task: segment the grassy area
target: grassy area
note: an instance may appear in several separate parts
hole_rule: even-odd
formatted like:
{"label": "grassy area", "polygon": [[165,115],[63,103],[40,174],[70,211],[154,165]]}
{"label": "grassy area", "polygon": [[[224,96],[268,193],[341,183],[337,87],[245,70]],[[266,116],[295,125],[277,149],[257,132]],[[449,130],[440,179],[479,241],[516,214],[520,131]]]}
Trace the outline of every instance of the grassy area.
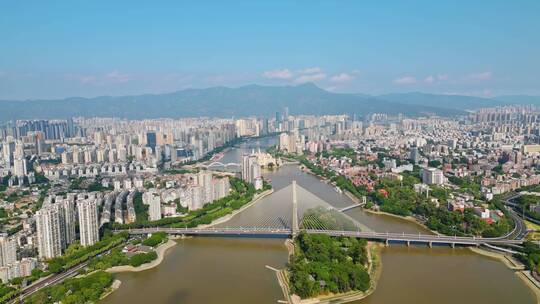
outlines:
{"label": "grassy area", "polygon": [[148,221],[148,212],[149,206],[143,203],[142,194],[141,192],[137,192],[134,197],[134,202],[133,200],[136,217],[136,222],[143,222]]}
{"label": "grassy area", "polygon": [[19,291],[16,289],[12,287],[0,283],[0,303],[4,303],[18,295]]}
{"label": "grassy area", "polygon": [[540,240],[540,232],[532,232],[527,234],[526,239],[532,241],[536,241]]}
{"label": "grassy area", "polygon": [[100,241],[93,245],[85,247],[80,247],[72,246],[66,250],[66,254],[62,256],[54,258],[48,261],[49,272],[54,273],[58,273],[90,259],[97,255],[113,248],[125,242],[128,236],[127,232],[118,234],[106,236]]}
{"label": "grassy area", "polygon": [[155,247],[162,243],[167,241],[168,238],[166,233],[162,232],[156,232],[158,233],[154,233],[149,237],[142,242],[143,245],[148,246]]}
{"label": "grassy area", "polygon": [[525,222],[527,229],[532,230],[540,231],[540,225],[537,224],[529,221],[525,221]]}

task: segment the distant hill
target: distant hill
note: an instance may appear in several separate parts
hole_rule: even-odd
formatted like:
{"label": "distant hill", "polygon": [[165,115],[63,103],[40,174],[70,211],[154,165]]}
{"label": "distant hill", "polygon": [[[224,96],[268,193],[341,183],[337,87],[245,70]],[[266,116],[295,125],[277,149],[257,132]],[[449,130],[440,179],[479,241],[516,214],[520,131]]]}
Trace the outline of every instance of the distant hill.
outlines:
{"label": "distant hill", "polygon": [[381,112],[392,114],[401,113],[412,116],[424,115],[430,113],[445,116],[464,114],[462,108],[443,107],[439,102],[433,102],[434,107],[426,102],[419,104],[399,102],[366,95],[334,93],[321,89],[312,83],[295,86],[270,86],[250,85],[237,88],[215,87],[204,89],[190,89],[164,94],[151,94],[130,96],[83,98],[78,97],[56,100],[0,101],[0,121],[16,119],[61,118],[76,116],[90,117],[95,116],[110,117],[114,116],[133,119],[169,117],[174,118],[199,116],[218,117],[235,117],[252,115],[271,116],[277,111],[282,111],[284,106],[288,106],[291,114],[356,114],[362,116],[370,113]]}
{"label": "distant hill", "polygon": [[505,104],[503,101],[496,99],[459,95],[449,95],[431,94],[416,92],[411,93],[391,94],[381,95],[376,97],[385,100],[403,104],[416,105],[427,105],[450,109],[474,110],[479,108],[499,106],[500,105]]}
{"label": "distant hill", "polygon": [[150,94],[129,96],[84,98],[78,97],[54,100],[0,101],[0,122],[15,119],[37,119],[64,118],[76,116],[94,117],[92,116],[110,117],[114,116],[133,119],[166,117],[173,118],[202,116],[213,117],[236,117],[253,115],[264,116],[273,116],[276,111],[281,111],[288,105],[291,114],[355,114],[362,116],[371,113],[403,114],[413,116],[432,114],[443,116],[452,116],[465,114],[467,110],[511,104],[540,104],[540,96],[530,96],[520,95],[485,98],[456,95],[441,95],[416,92],[389,94],[374,96],[362,94],[333,93],[322,89],[311,83],[295,86],[270,86],[250,85],[236,88],[214,87],[203,89],[190,89],[164,94]]}
{"label": "distant hill", "polygon": [[522,95],[501,95],[503,96],[498,96],[493,99],[495,99],[503,103],[525,104],[527,104],[540,105],[540,96]]}

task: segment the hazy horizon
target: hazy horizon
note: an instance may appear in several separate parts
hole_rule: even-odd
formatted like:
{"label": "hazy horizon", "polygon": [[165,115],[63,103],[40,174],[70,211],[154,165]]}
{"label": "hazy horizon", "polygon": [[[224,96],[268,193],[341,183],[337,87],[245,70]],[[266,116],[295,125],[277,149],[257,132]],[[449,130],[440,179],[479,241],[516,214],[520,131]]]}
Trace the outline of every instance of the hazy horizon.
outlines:
{"label": "hazy horizon", "polygon": [[419,94],[433,95],[450,96],[458,96],[473,97],[489,99],[494,99],[507,96],[540,97],[540,95],[530,94],[505,94],[489,96],[484,96],[470,95],[455,93],[436,93],[420,91],[404,91],[402,92],[392,91],[376,94],[370,94],[363,92],[335,92],[319,86],[315,83],[309,81],[308,83],[298,84],[291,84],[275,85],[252,83],[235,86],[221,85],[202,87],[185,88],[181,89],[154,93],[147,92],[147,93],[122,94],[114,95],[104,95],[70,96],[54,98],[38,98],[16,99],[0,99],[0,101],[37,101],[42,100],[46,101],[53,100],[60,100],[77,98],[92,99],[103,97],[123,97],[149,95],[163,95],[172,94],[185,91],[194,90],[205,90],[219,88],[224,88],[233,90],[254,86],[270,88],[297,87],[308,85],[313,85],[320,89],[330,93],[342,94],[363,95],[371,97],[383,97],[386,95],[396,95]]}

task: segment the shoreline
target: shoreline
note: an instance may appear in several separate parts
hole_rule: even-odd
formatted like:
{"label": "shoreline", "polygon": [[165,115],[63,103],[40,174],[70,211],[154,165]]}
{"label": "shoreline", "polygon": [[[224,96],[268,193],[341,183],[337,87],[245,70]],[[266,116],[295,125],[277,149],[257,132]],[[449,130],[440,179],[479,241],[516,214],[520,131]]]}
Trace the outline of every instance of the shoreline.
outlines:
{"label": "shoreline", "polygon": [[[362,207],[362,210],[369,213],[374,214],[388,216],[408,221],[415,224],[432,233],[435,235],[439,235],[439,233],[430,229],[416,218],[412,216],[403,216],[390,213],[381,211],[377,211],[368,209]],[[300,170],[314,176],[320,180],[330,185],[334,185],[325,177],[316,174],[306,167],[304,167]],[[345,195],[355,203],[359,204],[361,200],[345,189],[346,190],[341,189]]]}
{"label": "shoreline", "polygon": [[155,249],[158,257],[154,260],[148,263],[146,263],[136,267],[129,265],[114,266],[105,270],[106,272],[114,274],[114,273],[129,272],[139,272],[151,269],[156,267],[161,264],[164,259],[166,252],[177,244],[173,239],[169,239],[167,242],[160,245]]}
{"label": "shoreline", "polygon": [[233,217],[241,212],[242,212],[252,206],[260,200],[273,193],[274,189],[272,188],[270,189],[262,192],[258,194],[255,194],[253,199],[252,200],[252,201],[229,214],[217,219],[213,221],[209,224],[203,225],[197,226],[201,228],[206,228],[225,223],[232,219]]}
{"label": "shoreline", "polygon": [[524,265],[517,261],[507,254],[496,252],[490,250],[479,248],[473,247],[469,247],[470,250],[475,253],[501,262],[510,269],[513,270],[517,277],[520,278],[533,294],[535,295],[537,304],[540,304],[540,283],[531,275],[529,270],[526,269]]}
{"label": "shoreline", "polygon": [[517,271],[521,271],[525,270],[525,266],[520,263],[507,255],[507,254],[496,252],[489,250],[481,248],[473,247],[469,247],[470,251],[471,251],[477,254],[490,258],[495,259],[501,262],[506,265],[509,269]]}
{"label": "shoreline", "polygon": [[407,221],[413,223],[426,230],[434,235],[443,235],[435,231],[430,229],[424,224],[414,217],[412,216],[403,216],[390,213],[382,211],[377,211],[363,208],[362,210],[363,210],[368,213],[385,216],[392,217]]}
{"label": "shoreline", "polygon": [[107,292],[102,295],[101,296],[99,300],[101,300],[100,301],[104,299],[118,289],[119,289],[122,283],[120,280],[116,279],[115,279],[112,283]]}

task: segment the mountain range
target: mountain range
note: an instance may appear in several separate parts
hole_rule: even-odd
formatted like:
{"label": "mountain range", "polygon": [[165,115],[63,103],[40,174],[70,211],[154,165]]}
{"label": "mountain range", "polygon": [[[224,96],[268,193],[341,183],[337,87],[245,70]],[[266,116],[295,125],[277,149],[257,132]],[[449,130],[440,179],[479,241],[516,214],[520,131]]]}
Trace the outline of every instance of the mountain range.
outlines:
{"label": "mountain range", "polygon": [[124,96],[105,96],[90,98],[75,97],[55,100],[0,100],[0,121],[19,119],[42,119],[63,118],[79,116],[90,117],[118,117],[134,119],[149,118],[173,118],[202,116],[211,117],[237,117],[254,115],[261,116],[270,116],[288,106],[291,114],[355,114],[361,116],[371,113],[405,114],[411,116],[434,114],[441,116],[453,116],[466,114],[470,110],[487,107],[515,104],[540,104],[540,96],[527,96],[523,95],[501,96],[494,98],[485,98],[457,95],[441,95],[416,92],[376,95],[337,93],[324,90],[311,83],[294,86],[271,86],[249,85],[236,88],[214,87],[203,89],[188,89],[171,93]]}

